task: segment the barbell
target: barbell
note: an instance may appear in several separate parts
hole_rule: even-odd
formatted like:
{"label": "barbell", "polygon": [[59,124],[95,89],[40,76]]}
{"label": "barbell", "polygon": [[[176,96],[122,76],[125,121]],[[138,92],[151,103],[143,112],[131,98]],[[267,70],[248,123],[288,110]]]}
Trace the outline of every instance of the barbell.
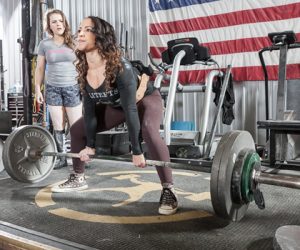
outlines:
{"label": "barbell", "polygon": [[[223,135],[219,143],[212,162],[210,187],[211,199],[214,211],[218,216],[231,221],[238,221],[243,218],[248,208],[250,202],[254,201],[261,210],[265,207],[263,195],[259,188],[259,184],[266,184],[300,189],[300,177],[271,174],[262,172],[260,158],[255,150],[255,145],[250,132],[237,130],[231,131]],[[8,136],[3,146],[3,165],[8,174],[14,179],[21,182],[30,183],[38,182],[46,178],[51,172],[55,165],[56,157],[62,156],[74,158],[79,158],[79,154],[75,153],[57,153],[56,144],[50,132],[39,126],[26,125],[17,128]],[[166,167],[170,167],[174,169],[181,169],[197,171],[200,167],[194,165],[179,163],[150,160],[146,160],[147,165]],[[93,158],[110,161],[130,161],[130,159],[120,157],[106,156],[90,156]]]}

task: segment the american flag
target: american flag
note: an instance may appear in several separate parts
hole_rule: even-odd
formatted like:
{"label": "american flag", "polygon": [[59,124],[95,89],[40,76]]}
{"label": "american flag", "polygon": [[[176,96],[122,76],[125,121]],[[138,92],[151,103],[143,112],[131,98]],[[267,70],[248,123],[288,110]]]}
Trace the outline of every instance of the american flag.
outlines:
{"label": "american flag", "polygon": [[[201,45],[208,47],[213,58],[219,63],[220,67],[225,69],[228,64],[232,64],[233,68],[232,70],[235,81],[259,81],[264,80],[263,72],[261,66],[258,54],[259,50],[272,44],[268,37],[268,33],[292,30],[296,33],[297,41],[300,41],[300,0],[149,0],[149,36],[150,52],[156,61],[160,63],[161,52],[165,50],[169,40],[187,37],[196,37]],[[185,84],[190,83],[199,83],[204,82],[204,78],[208,68],[200,65],[193,65],[191,66],[181,66],[179,78],[180,82]],[[294,49],[288,51],[287,68],[287,79],[293,79],[300,78],[300,49]],[[279,51],[270,52],[263,53],[269,76],[269,80],[278,80],[278,75]]]}

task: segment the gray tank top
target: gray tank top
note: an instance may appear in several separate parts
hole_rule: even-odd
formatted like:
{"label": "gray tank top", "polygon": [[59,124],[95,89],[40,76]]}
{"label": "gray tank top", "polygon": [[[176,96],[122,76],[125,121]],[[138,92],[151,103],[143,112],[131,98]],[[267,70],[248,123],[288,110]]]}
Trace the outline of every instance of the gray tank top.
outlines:
{"label": "gray tank top", "polygon": [[45,79],[47,84],[58,87],[68,86],[72,86],[78,83],[76,79],[77,75],[76,69],[74,65],[74,62],[76,58],[74,51],[65,44],[59,46],[55,44],[52,38],[46,38],[40,42],[38,50],[38,55],[45,56],[46,62],[46,66]]}

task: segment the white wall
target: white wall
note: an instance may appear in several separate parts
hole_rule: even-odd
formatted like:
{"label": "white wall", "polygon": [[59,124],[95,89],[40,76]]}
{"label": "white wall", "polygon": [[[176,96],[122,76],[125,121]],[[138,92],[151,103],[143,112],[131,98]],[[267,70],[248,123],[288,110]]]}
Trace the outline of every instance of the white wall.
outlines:
{"label": "white wall", "polygon": [[0,3],[0,40],[4,39],[3,38],[3,19],[2,21],[3,17],[3,5],[2,7],[3,4],[1,0]]}
{"label": "white wall", "polygon": [[[147,22],[148,0],[71,0],[54,0],[54,7],[62,10],[65,14],[69,22],[73,32],[75,33],[81,20],[85,17],[92,15],[99,16],[112,24],[115,29],[118,40],[121,27],[121,23],[123,23],[125,28],[128,32],[128,41],[133,40],[134,47],[130,51],[131,59],[140,60],[147,64],[148,60],[147,52],[148,54]],[[123,46],[125,41],[125,34],[123,34]]]}

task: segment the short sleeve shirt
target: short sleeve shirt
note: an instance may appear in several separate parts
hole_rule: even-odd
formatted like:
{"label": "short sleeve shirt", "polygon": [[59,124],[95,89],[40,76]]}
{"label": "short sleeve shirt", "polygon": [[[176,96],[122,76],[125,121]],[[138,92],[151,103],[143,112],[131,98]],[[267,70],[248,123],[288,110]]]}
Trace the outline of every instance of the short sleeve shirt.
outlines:
{"label": "short sleeve shirt", "polygon": [[55,44],[52,38],[48,38],[41,41],[39,45],[38,51],[38,55],[45,56],[46,62],[47,63],[46,70],[46,80],[47,84],[58,87],[67,86],[72,86],[77,84],[77,74],[74,62],[76,58],[74,51],[65,44],[59,46]]}

